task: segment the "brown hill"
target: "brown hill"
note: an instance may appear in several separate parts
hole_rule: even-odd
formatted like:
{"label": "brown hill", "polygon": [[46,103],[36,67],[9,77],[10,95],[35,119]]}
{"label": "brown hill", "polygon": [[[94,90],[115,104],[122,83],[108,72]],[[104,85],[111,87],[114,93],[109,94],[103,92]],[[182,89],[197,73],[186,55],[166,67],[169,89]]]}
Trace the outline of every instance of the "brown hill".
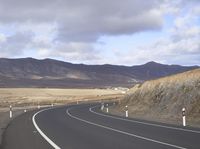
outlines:
{"label": "brown hill", "polygon": [[158,80],[147,81],[142,84],[135,85],[133,88],[131,88],[124,99],[113,111],[122,111],[127,104],[129,108],[129,112],[132,117],[137,117],[149,119],[154,119],[158,120],[174,122],[180,124],[182,122],[181,118],[182,113],[181,110],[184,106],[186,109],[187,120],[190,125],[196,125],[200,126],[200,69],[197,69],[168,77],[157,79]]}
{"label": "brown hill", "polygon": [[94,65],[74,64],[56,60],[50,59],[39,60],[31,58],[13,59],[0,58],[0,87],[58,87],[62,88],[65,87],[69,88],[76,87],[83,87],[83,88],[115,86],[125,86],[129,87],[136,83],[141,82],[145,80],[153,79],[178,73],[186,71],[197,68],[197,66],[188,67],[175,65],[165,65],[153,62],[150,62],[143,65],[134,66],[128,67],[129,66],[105,65]]}

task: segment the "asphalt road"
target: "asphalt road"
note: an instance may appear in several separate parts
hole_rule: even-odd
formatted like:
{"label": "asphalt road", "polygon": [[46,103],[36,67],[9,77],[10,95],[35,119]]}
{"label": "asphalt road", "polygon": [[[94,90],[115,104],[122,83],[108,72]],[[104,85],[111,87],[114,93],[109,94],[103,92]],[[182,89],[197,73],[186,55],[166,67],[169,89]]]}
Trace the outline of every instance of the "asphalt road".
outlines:
{"label": "asphalt road", "polygon": [[53,108],[54,109],[47,109],[39,111],[28,112],[16,118],[11,122],[6,131],[3,138],[3,144],[2,149],[49,149],[53,148],[72,149],[200,149],[200,129],[176,126],[159,123],[125,118],[108,115],[106,115],[99,110],[99,105],[95,104],[83,104],[81,105],[77,105]]}

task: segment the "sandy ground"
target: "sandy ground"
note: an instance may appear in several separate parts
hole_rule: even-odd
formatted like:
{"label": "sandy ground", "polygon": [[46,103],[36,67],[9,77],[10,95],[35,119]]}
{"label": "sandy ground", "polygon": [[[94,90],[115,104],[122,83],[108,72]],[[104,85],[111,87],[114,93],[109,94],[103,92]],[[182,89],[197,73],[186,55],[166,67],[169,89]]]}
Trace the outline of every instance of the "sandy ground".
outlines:
{"label": "sandy ground", "polygon": [[121,92],[120,90],[117,91],[109,89],[60,89],[50,89],[26,88],[2,88],[4,89],[0,89],[0,107],[6,107],[10,105],[18,106],[25,105],[35,105],[42,104],[61,103],[70,102],[76,100],[90,100],[103,98],[106,96],[110,96],[114,97],[116,94],[117,96],[122,93]]}

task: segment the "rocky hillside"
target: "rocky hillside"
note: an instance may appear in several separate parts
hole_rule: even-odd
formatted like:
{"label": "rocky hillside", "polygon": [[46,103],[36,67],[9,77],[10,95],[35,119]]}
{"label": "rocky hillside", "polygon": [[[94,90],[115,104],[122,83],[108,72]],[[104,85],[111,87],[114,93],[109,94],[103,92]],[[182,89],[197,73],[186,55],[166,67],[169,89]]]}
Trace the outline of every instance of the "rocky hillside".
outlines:
{"label": "rocky hillside", "polygon": [[130,114],[133,117],[137,117],[149,119],[155,119],[173,122],[181,124],[181,110],[184,106],[186,108],[186,112],[188,123],[192,125],[196,125],[200,126],[200,69],[197,69],[168,77],[157,79],[158,80],[147,81],[142,84],[138,84],[131,88],[127,95],[117,107],[115,107],[114,111],[122,112],[125,106],[128,105]]}
{"label": "rocky hillside", "polygon": [[56,60],[50,59],[39,60],[31,58],[12,59],[0,58],[0,87],[62,87],[70,87],[68,88],[77,87],[101,87],[116,86],[129,87],[136,83],[141,82],[148,80],[170,75],[178,73],[197,68],[197,66],[187,67],[175,65],[167,65],[151,62],[142,65],[127,67],[129,66],[105,65],[94,65],[74,64]]}

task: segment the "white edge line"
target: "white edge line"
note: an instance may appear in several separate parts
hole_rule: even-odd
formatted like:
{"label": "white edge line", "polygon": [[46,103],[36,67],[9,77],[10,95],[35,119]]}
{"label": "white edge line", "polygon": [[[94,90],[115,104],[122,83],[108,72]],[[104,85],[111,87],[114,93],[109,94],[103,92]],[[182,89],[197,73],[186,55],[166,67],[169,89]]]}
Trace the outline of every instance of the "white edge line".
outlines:
{"label": "white edge line", "polygon": [[119,130],[109,127],[98,124],[82,119],[72,115],[73,114],[70,114],[69,110],[71,110],[71,108],[66,110],[67,115],[68,115],[73,118],[86,123],[96,126],[101,127],[105,129],[111,130],[119,133],[127,135],[141,139],[156,143],[164,145],[169,146],[180,149],[188,149],[183,147],[182,147],[175,145],[174,145],[167,143],[155,140],[148,138],[133,134]]}
{"label": "white edge line", "polygon": [[40,134],[53,148],[58,149],[62,149],[60,147],[53,142],[50,138],[46,136],[44,132],[42,132],[42,131],[37,124],[35,120],[36,115],[37,115],[42,112],[45,111],[52,109],[53,108],[47,108],[49,109],[44,109],[39,111],[33,115],[32,120],[33,123],[35,127]]}
{"label": "white edge line", "polygon": [[200,131],[191,130],[187,129],[179,128],[168,126],[161,125],[157,124],[148,123],[135,120],[133,120],[122,118],[109,115],[98,113],[92,110],[93,109],[97,107],[98,106],[95,106],[89,109],[89,111],[93,113],[98,115],[107,117],[115,119],[117,119],[130,122],[142,124],[153,126],[165,128],[177,130],[181,130],[182,131],[196,133],[200,133]]}

